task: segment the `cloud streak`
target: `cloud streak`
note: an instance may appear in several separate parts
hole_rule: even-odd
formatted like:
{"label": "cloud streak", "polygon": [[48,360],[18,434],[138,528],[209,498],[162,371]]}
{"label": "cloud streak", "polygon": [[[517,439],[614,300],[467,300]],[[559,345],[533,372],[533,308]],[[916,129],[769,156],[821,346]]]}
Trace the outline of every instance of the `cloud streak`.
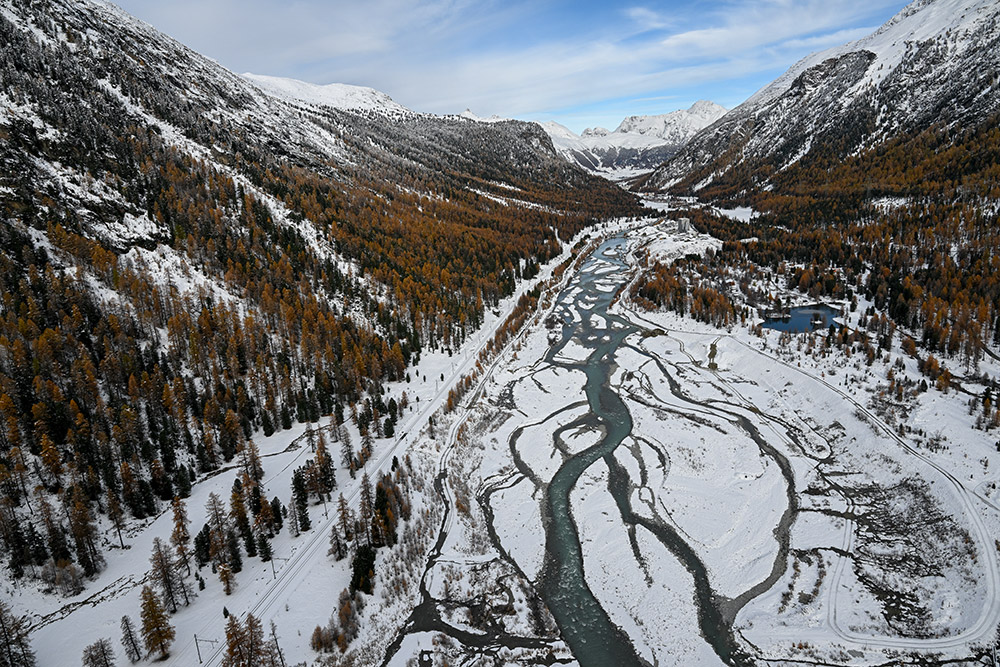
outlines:
{"label": "cloud streak", "polygon": [[417,110],[445,113],[471,108],[479,114],[542,118],[586,117],[585,107],[594,107],[594,120],[613,125],[617,120],[597,117],[598,109],[626,109],[631,98],[641,110],[652,107],[657,99],[674,98],[687,104],[701,96],[734,105],[807,53],[861,37],[904,5],[902,0],[694,0],[651,2],[623,8],[599,2],[470,0],[372,0],[362,3],[261,0],[121,0],[122,7],[234,70],[293,77],[317,83],[343,82],[369,86],[385,91],[401,103]]}

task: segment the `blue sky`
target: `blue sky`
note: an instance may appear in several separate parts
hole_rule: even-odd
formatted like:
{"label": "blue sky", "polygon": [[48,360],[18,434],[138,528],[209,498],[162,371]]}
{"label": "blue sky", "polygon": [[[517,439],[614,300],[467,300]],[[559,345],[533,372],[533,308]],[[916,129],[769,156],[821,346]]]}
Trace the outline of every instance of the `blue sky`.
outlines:
{"label": "blue sky", "polygon": [[613,130],[625,115],[663,113],[688,106],[698,99],[710,99],[731,109],[806,54],[855,39],[873,31],[907,3],[902,0],[694,0],[628,3],[556,0],[427,0],[364,0],[357,2],[310,0],[116,0],[122,8],[235,71],[290,77],[321,84],[335,82],[369,86],[383,91],[412,110],[453,114],[468,108],[478,114],[560,122],[577,132],[597,124]]}

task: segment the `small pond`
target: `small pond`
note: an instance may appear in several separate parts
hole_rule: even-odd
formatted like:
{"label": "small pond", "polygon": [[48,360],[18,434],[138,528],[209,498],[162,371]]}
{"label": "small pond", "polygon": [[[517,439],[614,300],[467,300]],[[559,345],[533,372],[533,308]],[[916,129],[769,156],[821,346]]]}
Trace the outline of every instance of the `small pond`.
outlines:
{"label": "small pond", "polygon": [[786,317],[767,317],[762,324],[763,327],[793,333],[802,333],[827,328],[833,323],[833,318],[840,316],[840,309],[823,304],[812,305],[792,308]]}

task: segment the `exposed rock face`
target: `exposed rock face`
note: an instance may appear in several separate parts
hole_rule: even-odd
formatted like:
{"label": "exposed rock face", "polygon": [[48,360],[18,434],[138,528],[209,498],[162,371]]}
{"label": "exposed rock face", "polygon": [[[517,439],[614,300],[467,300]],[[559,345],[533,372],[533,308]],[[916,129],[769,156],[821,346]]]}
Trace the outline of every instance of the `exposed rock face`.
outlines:
{"label": "exposed rock face", "polygon": [[936,123],[974,125],[1000,106],[997,88],[1000,69],[1000,5],[988,0],[921,0],[908,6],[870,36],[805,58],[716,123],[700,132],[643,183],[643,187],[657,191],[681,183],[684,190],[697,191],[738,165],[766,165],[766,172],[779,170],[819,147],[845,154],[908,131],[928,127]]}

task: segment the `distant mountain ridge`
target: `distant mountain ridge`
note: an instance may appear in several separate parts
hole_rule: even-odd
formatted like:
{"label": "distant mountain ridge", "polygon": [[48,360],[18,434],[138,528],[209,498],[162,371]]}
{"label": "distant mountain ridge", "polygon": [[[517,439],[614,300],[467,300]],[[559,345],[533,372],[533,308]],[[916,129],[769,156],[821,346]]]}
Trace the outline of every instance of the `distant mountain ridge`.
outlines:
{"label": "distant mountain ridge", "polygon": [[557,151],[567,159],[593,172],[614,177],[630,176],[654,168],[677,153],[696,133],[724,116],[728,110],[713,102],[701,100],[694,103],[690,108],[657,115],[626,117],[613,132],[601,127],[585,129],[581,135],[577,135],[566,127],[551,121],[540,124],[550,136]]}
{"label": "distant mountain ridge", "polygon": [[801,159],[819,146],[845,154],[912,130],[921,130],[937,123],[955,126],[975,124],[1000,108],[997,79],[1000,74],[1000,5],[993,0],[916,0],[867,37],[808,56],[713,125],[703,130],[645,181],[642,187],[655,190],[678,185],[694,191],[735,176],[731,172],[734,166],[764,165],[763,172],[774,173]]}
{"label": "distant mountain ridge", "polygon": [[387,94],[367,87],[336,83],[322,85],[314,84],[293,79],[247,73],[241,75],[266,93],[286,100],[304,102],[319,106],[348,111],[377,111],[392,116],[414,115],[413,112],[392,100]]}
{"label": "distant mountain ridge", "polygon": [[680,110],[658,115],[637,115],[626,117],[614,132],[619,133],[627,133],[656,136],[670,143],[683,144],[699,131],[722,117],[728,111],[723,107],[708,100],[699,100],[686,110]]}

